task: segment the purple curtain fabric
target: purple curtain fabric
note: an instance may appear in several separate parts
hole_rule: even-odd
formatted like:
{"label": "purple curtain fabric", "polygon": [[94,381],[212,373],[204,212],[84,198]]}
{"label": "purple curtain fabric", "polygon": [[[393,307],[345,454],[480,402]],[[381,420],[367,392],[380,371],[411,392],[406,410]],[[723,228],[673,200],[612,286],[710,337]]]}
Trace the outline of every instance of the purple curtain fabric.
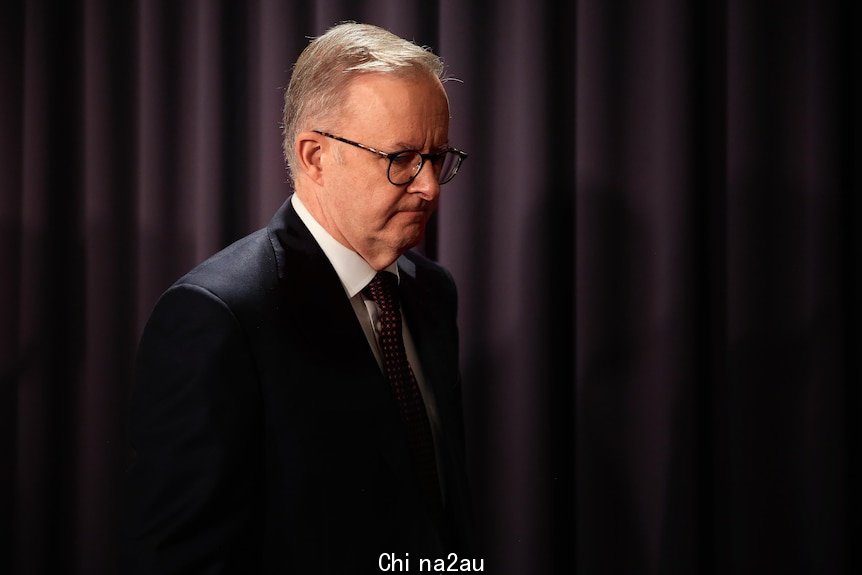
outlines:
{"label": "purple curtain fabric", "polygon": [[290,192],[280,153],[280,105],[292,63],[309,39],[345,18],[373,23],[434,48],[449,65],[452,144],[471,153],[460,175],[444,188],[440,209],[422,249],[451,269],[459,286],[462,362],[470,471],[487,573],[856,573],[862,568],[854,535],[859,528],[862,449],[862,252],[860,39],[847,2],[804,0],[776,2],[650,0],[365,2],[18,0],[0,6],[0,422],[0,571],[18,573],[114,574],[123,443],[123,413],[137,338],[159,294],[195,263],[265,223]]}

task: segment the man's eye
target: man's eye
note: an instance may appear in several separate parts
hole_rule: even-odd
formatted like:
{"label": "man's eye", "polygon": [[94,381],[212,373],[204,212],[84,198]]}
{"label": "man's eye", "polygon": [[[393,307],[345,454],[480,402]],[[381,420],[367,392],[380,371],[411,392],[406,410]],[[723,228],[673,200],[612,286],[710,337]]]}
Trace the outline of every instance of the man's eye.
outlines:
{"label": "man's eye", "polygon": [[396,155],[392,160],[393,163],[399,166],[409,166],[414,163],[416,158],[415,154],[407,153]]}

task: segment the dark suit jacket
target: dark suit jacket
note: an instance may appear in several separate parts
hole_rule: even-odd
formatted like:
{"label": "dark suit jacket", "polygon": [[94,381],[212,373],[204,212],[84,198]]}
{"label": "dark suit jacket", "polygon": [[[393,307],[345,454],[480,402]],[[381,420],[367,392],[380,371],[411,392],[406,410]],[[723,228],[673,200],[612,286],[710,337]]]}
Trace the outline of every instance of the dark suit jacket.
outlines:
{"label": "dark suit jacket", "polygon": [[377,573],[380,553],[410,554],[413,571],[420,557],[445,557],[450,551],[468,553],[469,507],[466,485],[456,322],[456,292],[449,273],[418,254],[408,253],[399,259],[403,311],[415,341],[428,385],[435,395],[442,426],[442,468],[446,495],[444,523],[436,523],[426,511],[411,466],[405,431],[391,393],[333,267],[287,201],[266,227],[231,245],[184,276],[159,299],[140,342],[129,422],[132,461],[127,473],[127,525],[124,573]]}

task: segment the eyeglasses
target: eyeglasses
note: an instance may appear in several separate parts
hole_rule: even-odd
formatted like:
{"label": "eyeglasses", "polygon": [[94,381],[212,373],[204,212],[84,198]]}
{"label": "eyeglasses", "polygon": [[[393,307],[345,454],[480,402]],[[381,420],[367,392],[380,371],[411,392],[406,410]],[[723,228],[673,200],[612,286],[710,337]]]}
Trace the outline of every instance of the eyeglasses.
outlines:
{"label": "eyeglasses", "polygon": [[453,148],[449,148],[439,152],[424,154],[416,150],[409,150],[387,153],[342,137],[318,130],[312,130],[321,135],[366,150],[389,160],[387,171],[387,177],[392,184],[398,186],[409,184],[418,176],[426,161],[430,161],[431,166],[437,177],[439,184],[444,184],[452,180],[457,173],[463,160],[469,157],[467,153]]}

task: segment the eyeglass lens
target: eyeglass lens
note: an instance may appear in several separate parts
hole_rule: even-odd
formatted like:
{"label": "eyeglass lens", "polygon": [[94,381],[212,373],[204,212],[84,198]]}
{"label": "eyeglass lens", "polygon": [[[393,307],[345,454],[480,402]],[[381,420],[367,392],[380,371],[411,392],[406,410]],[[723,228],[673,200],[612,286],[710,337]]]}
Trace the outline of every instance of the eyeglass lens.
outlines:
{"label": "eyeglass lens", "polygon": [[439,183],[445,183],[452,179],[457,172],[461,158],[457,153],[450,151],[430,159],[424,162],[430,166],[422,166],[422,157],[418,152],[410,151],[405,151],[392,158],[389,169],[389,178],[394,184],[399,185],[405,184],[412,180],[418,173],[420,169],[433,169]]}

